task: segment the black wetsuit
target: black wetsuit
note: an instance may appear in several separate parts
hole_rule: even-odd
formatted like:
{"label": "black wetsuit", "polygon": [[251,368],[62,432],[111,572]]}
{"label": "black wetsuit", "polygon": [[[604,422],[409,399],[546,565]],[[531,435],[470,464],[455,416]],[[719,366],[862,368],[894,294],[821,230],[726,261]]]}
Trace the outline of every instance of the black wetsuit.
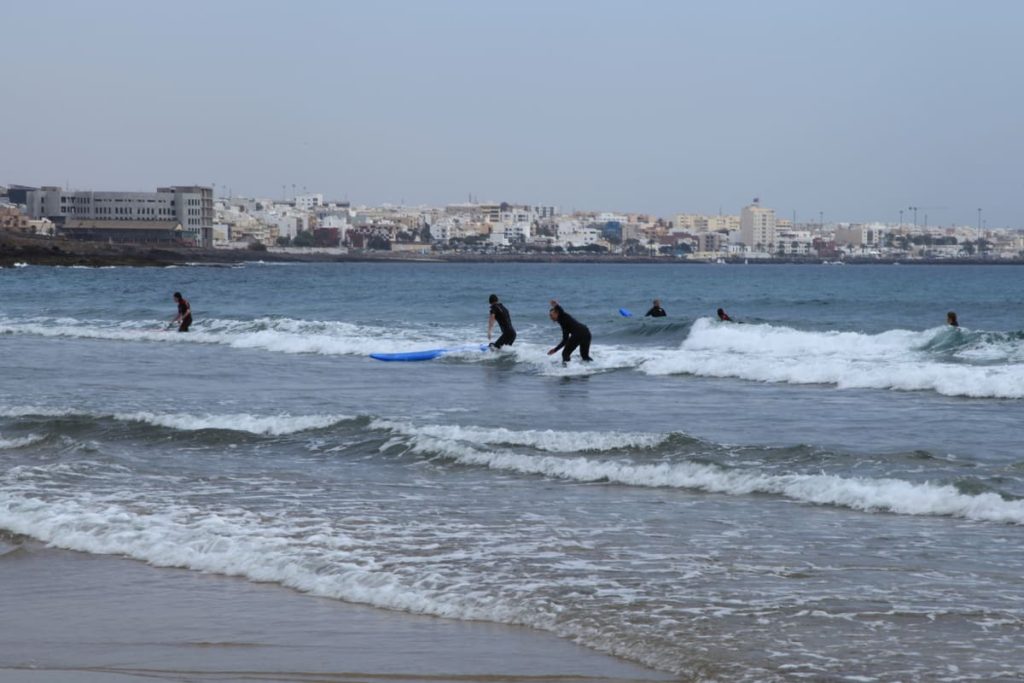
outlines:
{"label": "black wetsuit", "polygon": [[568,362],[573,351],[578,347],[580,351],[581,360],[592,361],[589,352],[591,341],[591,334],[589,329],[566,312],[561,307],[557,305],[558,317],[557,321],[563,331],[563,338],[554,350],[562,349],[562,362]]}
{"label": "black wetsuit", "polygon": [[667,315],[666,311],[662,307],[658,306],[652,306],[650,310],[645,314],[645,317],[666,317]]}
{"label": "black wetsuit", "polygon": [[187,300],[183,298],[181,298],[178,304],[179,315],[183,316],[180,321],[178,331],[183,332],[188,331],[190,326],[192,323],[192,317],[189,304]]}
{"label": "black wetsuit", "polygon": [[511,317],[507,308],[501,302],[496,302],[490,305],[490,312],[495,318],[501,330],[501,334],[497,340],[491,345],[495,348],[500,348],[506,345],[512,345],[517,337],[516,332],[511,322]]}

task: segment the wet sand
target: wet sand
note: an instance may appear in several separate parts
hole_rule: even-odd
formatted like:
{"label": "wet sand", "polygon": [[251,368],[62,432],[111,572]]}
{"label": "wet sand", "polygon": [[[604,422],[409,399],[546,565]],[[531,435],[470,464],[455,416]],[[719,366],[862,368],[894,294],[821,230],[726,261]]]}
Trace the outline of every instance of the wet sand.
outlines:
{"label": "wet sand", "polygon": [[58,550],[30,542],[0,543],[0,584],[3,588],[3,608],[0,612],[0,678],[4,683],[190,681],[282,681],[321,682],[385,681],[399,683],[451,681],[612,682],[672,680],[666,676],[583,648],[554,636],[524,628],[404,614],[308,596],[279,586],[183,570],[156,568],[133,560]]}

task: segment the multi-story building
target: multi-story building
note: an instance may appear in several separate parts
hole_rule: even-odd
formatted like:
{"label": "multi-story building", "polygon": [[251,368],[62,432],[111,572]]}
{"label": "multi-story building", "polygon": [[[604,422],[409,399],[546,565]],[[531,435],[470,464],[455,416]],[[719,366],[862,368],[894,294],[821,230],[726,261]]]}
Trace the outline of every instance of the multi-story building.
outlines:
{"label": "multi-story building", "polygon": [[125,241],[183,241],[205,247],[212,247],[214,214],[212,188],[200,186],[178,186],[158,188],[156,192],[119,192],[65,191],[57,186],[25,189],[24,196],[27,214],[32,218],[47,218],[53,221],[59,233],[86,238]]}
{"label": "multi-story building", "polygon": [[673,218],[672,225],[674,231],[694,233],[704,232],[731,231],[740,229],[740,217],[735,215],[712,215],[690,214],[678,214]]}
{"label": "multi-story building", "polygon": [[697,251],[705,253],[710,253],[717,254],[723,251],[728,243],[728,236],[718,232],[704,232],[696,234],[697,242]]}
{"label": "multi-story building", "polygon": [[780,230],[776,231],[775,243],[773,247],[773,254],[784,256],[807,256],[811,254],[813,243],[813,236],[809,231],[799,230]]}
{"label": "multi-story building", "polygon": [[309,194],[296,196],[294,199],[294,205],[296,209],[310,211],[317,207],[323,206],[324,202],[323,195],[318,193],[316,194]]}
{"label": "multi-story building", "polygon": [[775,214],[774,210],[760,206],[759,201],[756,197],[751,204],[743,208],[740,217],[740,227],[741,239],[748,249],[759,252],[768,250],[776,241],[776,235]]}
{"label": "multi-story building", "polygon": [[834,235],[835,242],[840,245],[851,245],[859,247],[878,247],[882,240],[884,226],[877,224],[852,224],[844,225],[840,224],[836,229]]}

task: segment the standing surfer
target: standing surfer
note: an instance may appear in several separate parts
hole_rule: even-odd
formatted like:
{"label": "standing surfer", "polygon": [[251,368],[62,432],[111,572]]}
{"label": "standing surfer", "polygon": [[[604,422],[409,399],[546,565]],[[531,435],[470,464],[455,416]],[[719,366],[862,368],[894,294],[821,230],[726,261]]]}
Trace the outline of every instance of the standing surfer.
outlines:
{"label": "standing surfer", "polygon": [[516,331],[512,325],[509,311],[500,301],[496,294],[491,294],[489,298],[490,308],[487,330],[488,341],[491,341],[493,325],[497,322],[502,333],[495,342],[488,344],[493,349],[499,349],[503,346],[507,345],[511,346],[514,342],[516,338]]}
{"label": "standing surfer", "polygon": [[585,361],[592,361],[589,352],[591,341],[591,334],[589,329],[566,312],[555,300],[551,300],[549,314],[550,319],[559,324],[563,334],[562,339],[558,345],[547,352],[549,356],[562,349],[562,357],[563,363],[567,363],[570,359],[572,352],[579,347],[581,359]]}
{"label": "standing surfer", "polygon": [[170,324],[180,323],[178,329],[179,332],[187,332],[192,322],[192,315],[190,305],[188,301],[184,299],[180,292],[174,292],[173,297],[177,304],[178,308],[178,315],[172,320]]}

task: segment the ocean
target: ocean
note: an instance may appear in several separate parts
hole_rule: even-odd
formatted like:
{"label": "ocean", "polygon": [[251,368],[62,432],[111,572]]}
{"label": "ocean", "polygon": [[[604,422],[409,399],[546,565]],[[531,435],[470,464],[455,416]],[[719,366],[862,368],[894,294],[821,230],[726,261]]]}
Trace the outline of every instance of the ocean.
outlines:
{"label": "ocean", "polygon": [[[688,681],[964,681],[1024,678],[1024,431],[1024,270],[1020,266],[358,263],[278,264],[256,262],[224,267],[118,268],[9,268],[0,270],[0,541],[28,539],[67,549],[282,585],[315,596],[403,612],[526,626]],[[383,363],[367,355],[484,343],[490,293],[509,307],[519,340],[500,353],[465,350],[420,363]],[[546,313],[552,297],[593,331],[592,364],[546,354],[561,335]],[[176,290],[190,300],[196,321],[188,334],[168,331]],[[653,298],[662,299],[668,318],[643,318]],[[962,327],[945,326],[946,311],[956,310]],[[718,322],[718,306],[738,322]]]}

